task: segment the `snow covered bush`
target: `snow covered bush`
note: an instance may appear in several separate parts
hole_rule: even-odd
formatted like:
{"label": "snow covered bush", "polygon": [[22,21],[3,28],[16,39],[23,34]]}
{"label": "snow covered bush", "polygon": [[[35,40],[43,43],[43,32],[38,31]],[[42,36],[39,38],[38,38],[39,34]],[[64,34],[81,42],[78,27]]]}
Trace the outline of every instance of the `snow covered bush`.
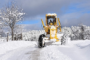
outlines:
{"label": "snow covered bush", "polygon": [[46,32],[43,30],[32,30],[28,32],[24,32],[23,35],[23,40],[30,41],[34,41],[38,40],[39,35],[44,34]]}
{"label": "snow covered bush", "polygon": [[73,33],[72,32],[70,27],[63,27],[62,30],[63,35],[62,39],[65,40],[69,40],[67,39],[71,37],[69,36]]}
{"label": "snow covered bush", "polygon": [[61,44],[64,44],[62,45],[66,44],[66,43],[68,39],[68,37],[69,39],[71,34],[72,34],[71,28],[69,27],[63,27],[62,30],[63,35],[61,40]]}
{"label": "snow covered bush", "polygon": [[90,27],[89,26],[85,26],[84,24],[83,29],[84,27],[83,34],[83,38],[84,40],[89,39],[90,41]]}
{"label": "snow covered bush", "polygon": [[72,40],[82,39],[81,38],[81,28],[78,26],[72,26],[71,28],[72,34],[70,36]]}
{"label": "snow covered bush", "polygon": [[[86,39],[90,40],[90,27],[82,24],[78,26],[71,26],[71,28],[69,27],[64,27],[62,28],[62,32],[63,32],[65,36],[64,37],[70,37],[72,41],[73,40],[86,40]],[[67,38],[65,38],[65,39],[66,39]]]}
{"label": "snow covered bush", "polygon": [[64,34],[65,35],[69,37],[72,33],[72,32],[70,27],[64,27],[63,26],[62,31]]}

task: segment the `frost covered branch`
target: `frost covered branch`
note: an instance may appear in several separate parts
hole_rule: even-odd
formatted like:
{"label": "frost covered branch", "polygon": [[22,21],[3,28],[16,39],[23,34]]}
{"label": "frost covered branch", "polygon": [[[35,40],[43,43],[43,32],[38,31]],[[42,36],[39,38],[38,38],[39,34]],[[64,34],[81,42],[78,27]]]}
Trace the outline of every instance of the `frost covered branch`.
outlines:
{"label": "frost covered branch", "polygon": [[24,14],[26,14],[21,11],[23,10],[21,10],[16,6],[13,4],[12,4],[8,7],[7,7],[3,10],[1,10],[1,16],[0,14],[1,21],[5,24],[3,25],[9,26],[11,30],[12,40],[13,40],[14,29],[16,24],[17,24],[17,22],[21,21],[23,17]]}

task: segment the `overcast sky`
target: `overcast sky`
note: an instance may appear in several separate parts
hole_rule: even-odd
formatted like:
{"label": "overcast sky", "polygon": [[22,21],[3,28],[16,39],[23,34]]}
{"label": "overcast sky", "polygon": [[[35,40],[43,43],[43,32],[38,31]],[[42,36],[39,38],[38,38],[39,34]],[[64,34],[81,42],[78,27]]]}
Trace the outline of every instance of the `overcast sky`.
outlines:
{"label": "overcast sky", "polygon": [[24,19],[24,20],[26,20],[21,23],[18,24],[27,24],[31,25],[30,28],[31,29],[40,29],[42,28],[41,19],[45,20],[45,15],[48,13],[56,13],[61,22],[62,26],[73,26],[81,24],[89,25],[90,27],[90,0],[0,0],[0,9],[9,4],[13,1],[14,1],[16,5],[20,8],[22,8],[25,13],[26,13]]}

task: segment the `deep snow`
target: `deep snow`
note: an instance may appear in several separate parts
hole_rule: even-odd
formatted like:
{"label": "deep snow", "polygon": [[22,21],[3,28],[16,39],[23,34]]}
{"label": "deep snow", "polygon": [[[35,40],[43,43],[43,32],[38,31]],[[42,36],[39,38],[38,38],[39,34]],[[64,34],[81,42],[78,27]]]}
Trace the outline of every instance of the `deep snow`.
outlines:
{"label": "deep snow", "polygon": [[31,60],[31,56],[32,52],[33,51],[37,48],[35,48],[36,46],[36,42],[26,41],[10,41],[12,42],[7,42],[0,44],[0,60]]}
{"label": "deep snow", "polygon": [[40,60],[90,60],[90,40],[79,40],[75,41],[70,41],[65,45],[60,46],[62,45],[54,45],[48,46],[42,49],[40,53]]}
{"label": "deep snow", "polygon": [[31,42],[33,41],[15,41],[7,42],[0,44],[0,60],[90,60],[90,40],[78,40],[74,41],[70,41],[65,45],[50,45],[43,48],[39,48],[41,49],[37,48],[37,46],[35,45],[37,45],[35,41]]}

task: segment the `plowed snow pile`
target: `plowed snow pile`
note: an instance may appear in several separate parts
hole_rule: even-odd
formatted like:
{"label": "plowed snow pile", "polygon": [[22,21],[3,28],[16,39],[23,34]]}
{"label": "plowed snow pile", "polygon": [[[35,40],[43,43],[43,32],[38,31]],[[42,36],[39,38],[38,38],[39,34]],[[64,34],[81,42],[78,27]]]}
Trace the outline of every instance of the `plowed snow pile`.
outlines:
{"label": "plowed snow pile", "polygon": [[67,56],[65,55],[57,49],[59,48],[55,46],[50,46],[48,47],[47,47],[41,50],[40,59],[41,60],[72,60]]}

